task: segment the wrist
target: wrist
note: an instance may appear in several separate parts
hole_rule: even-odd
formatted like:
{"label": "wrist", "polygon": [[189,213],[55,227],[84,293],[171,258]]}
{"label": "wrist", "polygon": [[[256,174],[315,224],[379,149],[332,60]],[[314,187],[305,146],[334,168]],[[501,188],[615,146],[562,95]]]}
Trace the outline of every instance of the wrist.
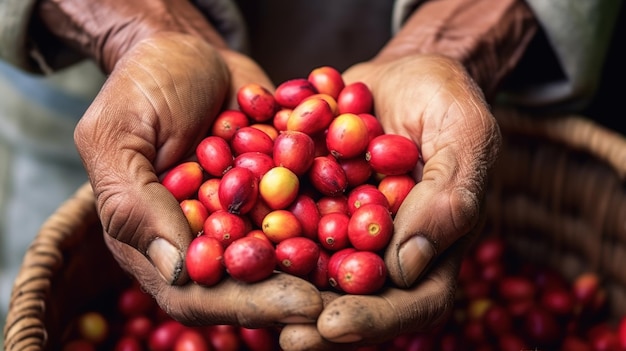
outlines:
{"label": "wrist", "polygon": [[523,0],[505,0],[501,1],[485,0],[442,0],[438,1],[426,1],[414,11],[391,41],[380,52],[374,60],[386,61],[413,54],[438,54],[452,58],[462,63],[470,75],[482,89],[489,99],[493,96],[502,81],[516,65],[537,30],[538,25],[531,11]]}
{"label": "wrist", "polygon": [[36,10],[36,21],[41,31],[48,31],[39,35],[51,35],[76,52],[95,60],[105,72],[110,73],[119,59],[140,41],[163,32],[178,32],[200,37],[217,48],[226,47],[225,43],[217,32],[198,10],[188,1],[184,0],[169,2],[158,0],[137,1],[119,0],[41,0]]}

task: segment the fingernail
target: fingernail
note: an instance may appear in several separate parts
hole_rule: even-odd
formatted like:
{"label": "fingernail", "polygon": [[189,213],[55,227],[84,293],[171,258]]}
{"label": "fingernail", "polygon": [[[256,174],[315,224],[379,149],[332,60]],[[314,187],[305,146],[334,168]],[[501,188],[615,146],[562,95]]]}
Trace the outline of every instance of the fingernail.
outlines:
{"label": "fingernail", "polygon": [[414,236],[402,245],[399,250],[399,258],[403,280],[407,286],[411,286],[421,274],[435,255],[435,250],[429,241],[424,236]]}
{"label": "fingernail", "polygon": [[165,280],[170,284],[172,284],[177,281],[182,270],[182,256],[178,249],[171,244],[166,240],[162,238],[156,238],[149,246],[147,252],[149,258]]}

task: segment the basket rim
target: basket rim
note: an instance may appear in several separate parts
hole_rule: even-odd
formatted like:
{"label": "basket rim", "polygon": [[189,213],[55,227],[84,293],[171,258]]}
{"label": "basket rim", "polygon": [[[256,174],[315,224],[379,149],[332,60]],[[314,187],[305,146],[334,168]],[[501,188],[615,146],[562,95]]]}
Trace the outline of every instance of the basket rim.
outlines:
{"label": "basket rim", "polygon": [[74,228],[82,228],[86,222],[92,223],[98,219],[95,204],[95,197],[90,184],[87,182],[82,185],[45,221],[24,255],[22,263],[14,282],[3,332],[4,338],[4,350],[41,350],[45,349],[48,338],[45,326],[46,298],[50,295],[51,285],[51,279],[63,266],[63,249],[74,234]]}

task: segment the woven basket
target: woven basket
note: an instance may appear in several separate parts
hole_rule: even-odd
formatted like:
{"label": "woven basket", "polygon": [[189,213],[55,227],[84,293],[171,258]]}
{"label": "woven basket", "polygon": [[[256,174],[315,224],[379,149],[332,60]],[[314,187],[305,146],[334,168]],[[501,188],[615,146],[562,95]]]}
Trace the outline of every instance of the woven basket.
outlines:
{"label": "woven basket", "polygon": [[[505,237],[512,248],[529,260],[554,267],[570,278],[581,272],[590,270],[600,273],[610,291],[609,297],[615,316],[626,315],[626,270],[622,268],[626,262],[626,139],[580,116],[530,117],[514,111],[496,109],[495,114],[500,123],[504,138],[503,150],[487,198],[488,227]],[[46,221],[25,255],[20,272],[15,281],[4,332],[4,350],[60,350],[68,322],[91,302],[114,293],[129,279],[116,264],[104,246],[91,188],[85,184]]]}

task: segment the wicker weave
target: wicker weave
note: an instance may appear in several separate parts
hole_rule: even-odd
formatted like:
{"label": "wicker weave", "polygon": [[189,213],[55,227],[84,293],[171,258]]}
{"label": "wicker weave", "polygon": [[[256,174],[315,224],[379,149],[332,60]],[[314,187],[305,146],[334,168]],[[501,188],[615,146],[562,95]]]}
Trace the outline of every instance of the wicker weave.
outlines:
{"label": "wicker weave", "polygon": [[[509,110],[496,110],[495,114],[500,123],[504,138],[503,150],[490,186],[487,200],[488,226],[504,236],[513,247],[530,260],[553,266],[569,277],[586,270],[600,271],[610,289],[610,300],[617,316],[626,314],[626,270],[622,269],[626,254],[626,138],[579,116],[531,117]],[[25,255],[20,273],[16,279],[4,332],[6,350],[59,350],[64,327],[86,302],[111,293],[115,286],[127,278],[106,251],[95,209],[93,193],[88,185],[84,185],[45,223]]]}
{"label": "wicker weave", "polygon": [[491,225],[504,235],[510,245],[527,259],[556,268],[570,279],[584,271],[601,272],[609,289],[611,302],[616,316],[626,314],[626,204],[626,137],[602,127],[581,116],[558,116],[534,118],[509,110],[495,110],[504,138],[503,150],[490,189],[487,209]]}
{"label": "wicker weave", "polygon": [[54,213],[43,225],[26,252],[20,271],[15,280],[4,330],[4,350],[60,350],[64,333],[71,320],[90,303],[118,291],[129,279],[119,267],[107,250],[103,240],[101,227],[97,217],[93,193],[89,185],[85,184]]}

